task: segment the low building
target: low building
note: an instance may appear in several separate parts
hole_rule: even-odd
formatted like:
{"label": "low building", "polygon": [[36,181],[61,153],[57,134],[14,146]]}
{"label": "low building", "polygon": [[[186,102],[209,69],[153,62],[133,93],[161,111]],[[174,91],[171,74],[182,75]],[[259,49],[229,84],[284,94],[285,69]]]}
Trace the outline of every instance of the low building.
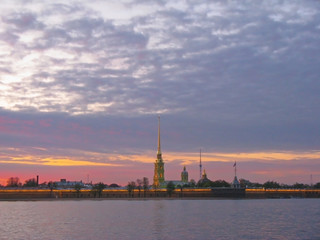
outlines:
{"label": "low building", "polygon": [[77,185],[80,185],[83,189],[85,186],[85,184],[81,181],[68,181],[65,179],[60,179],[60,181],[54,182],[54,183],[58,189],[64,189],[73,188]]}

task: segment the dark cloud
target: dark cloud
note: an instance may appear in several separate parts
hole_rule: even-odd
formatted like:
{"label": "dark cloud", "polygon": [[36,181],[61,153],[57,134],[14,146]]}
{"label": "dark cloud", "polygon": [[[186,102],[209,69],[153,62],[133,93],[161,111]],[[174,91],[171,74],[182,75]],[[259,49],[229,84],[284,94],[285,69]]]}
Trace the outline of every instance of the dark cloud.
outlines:
{"label": "dark cloud", "polygon": [[[125,147],[140,148],[150,148],[156,133],[154,129],[155,115],[163,115],[164,132],[168,149],[183,151],[205,146],[209,149],[315,149],[320,142],[317,132],[317,124],[320,120],[319,101],[319,38],[320,22],[318,2],[276,1],[271,5],[268,1],[256,2],[230,2],[220,1],[199,3],[158,1],[153,3],[138,1],[117,4],[122,6],[117,18],[112,17],[108,4],[97,1],[93,4],[101,4],[101,10],[91,8],[88,2],[77,0],[78,4],[58,3],[41,4],[34,8],[10,9],[1,13],[0,47],[1,51],[0,69],[3,74],[0,78],[0,105],[4,110],[20,112],[13,119],[31,119],[39,124],[39,120],[53,120],[51,127],[30,127],[28,134],[39,134],[27,142],[35,144],[45,141],[53,145],[80,148],[108,149]],[[89,134],[81,129],[73,129],[70,124],[75,123],[90,128]],[[26,137],[16,131],[7,133],[17,141]],[[113,131],[120,134],[110,137],[106,132]],[[138,132],[143,132],[138,141]],[[59,121],[66,125],[55,125]]]}

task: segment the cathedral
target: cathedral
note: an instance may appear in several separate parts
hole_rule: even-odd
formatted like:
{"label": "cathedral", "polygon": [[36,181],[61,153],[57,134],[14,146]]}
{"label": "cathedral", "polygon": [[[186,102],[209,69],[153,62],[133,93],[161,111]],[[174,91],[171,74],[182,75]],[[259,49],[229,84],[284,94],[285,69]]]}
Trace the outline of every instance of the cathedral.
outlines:
{"label": "cathedral", "polygon": [[158,117],[158,141],[157,158],[154,167],[154,173],[153,186],[156,188],[160,188],[158,187],[163,186],[165,180],[164,179],[164,163],[162,157],[161,149],[160,136],[160,117]]}
{"label": "cathedral", "polygon": [[[158,117],[158,139],[157,154],[157,158],[154,164],[154,168],[153,187],[156,188],[166,188],[167,184],[171,181],[176,187],[183,186],[189,183],[188,178],[188,173],[185,166],[184,167],[182,172],[181,173],[181,180],[165,180],[164,169],[164,162],[162,158],[161,146],[160,137],[160,117]],[[211,180],[207,178],[207,175],[205,170],[204,169],[202,173],[201,154],[201,149],[200,152],[200,176],[201,174],[200,180],[199,180],[197,185],[199,186],[204,185],[211,182]],[[231,183],[231,187],[234,188],[241,188],[240,184],[237,178],[237,170],[236,161],[233,166],[235,169],[235,176],[233,182]]]}
{"label": "cathedral", "polygon": [[180,181],[174,180],[165,181],[164,172],[164,163],[162,157],[161,149],[160,134],[160,117],[158,117],[158,141],[157,154],[157,158],[154,164],[154,170],[153,187],[156,188],[165,188],[169,182],[174,182],[172,183],[176,186],[181,185],[181,186],[188,183],[188,172],[186,171],[186,167],[184,166],[183,170],[181,173],[181,179]]}

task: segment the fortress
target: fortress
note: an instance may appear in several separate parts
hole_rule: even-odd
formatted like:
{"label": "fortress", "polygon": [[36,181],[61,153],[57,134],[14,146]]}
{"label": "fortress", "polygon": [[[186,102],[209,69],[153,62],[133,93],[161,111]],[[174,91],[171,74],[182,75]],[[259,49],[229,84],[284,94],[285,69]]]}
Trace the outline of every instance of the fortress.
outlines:
{"label": "fortress", "polygon": [[[263,198],[320,198],[320,189],[250,189],[240,188],[240,185],[236,175],[236,162],[234,163],[235,171],[235,177],[232,184],[232,187],[210,188],[184,188],[183,186],[189,183],[188,180],[188,174],[185,165],[181,174],[181,180],[165,180],[164,162],[162,158],[160,135],[160,117],[158,117],[158,135],[157,158],[154,164],[153,188],[141,189],[132,189],[130,193],[128,189],[102,189],[98,196],[90,189],[82,189],[78,190],[74,189],[39,189],[35,188],[31,189],[0,189],[0,200],[14,200],[59,199],[92,199],[97,198],[112,199],[141,198],[188,198],[205,198],[203,199],[212,198],[256,198],[254,199]],[[169,194],[166,188],[169,182],[171,182],[175,185],[176,189]],[[205,170],[204,170],[198,183],[210,181],[207,177]],[[201,171],[201,156],[200,158],[200,173]]]}

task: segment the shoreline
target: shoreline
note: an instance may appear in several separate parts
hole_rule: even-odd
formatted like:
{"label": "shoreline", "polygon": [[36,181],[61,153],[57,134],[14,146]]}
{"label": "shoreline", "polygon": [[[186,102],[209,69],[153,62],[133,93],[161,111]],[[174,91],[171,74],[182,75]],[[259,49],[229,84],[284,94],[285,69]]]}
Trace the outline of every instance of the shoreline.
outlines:
{"label": "shoreline", "polygon": [[73,200],[93,200],[97,201],[102,200],[175,200],[204,200],[209,199],[207,200],[248,199],[279,199],[302,198],[320,198],[320,189],[244,189],[222,188],[214,188],[212,189],[182,189],[184,190],[177,189],[170,193],[165,189],[152,189],[145,191],[140,191],[136,190],[130,191],[122,189],[117,190],[113,189],[106,189],[101,192],[94,192],[90,190],[82,190],[78,191],[70,189],[57,190],[43,189],[0,189],[0,201],[50,201]]}

